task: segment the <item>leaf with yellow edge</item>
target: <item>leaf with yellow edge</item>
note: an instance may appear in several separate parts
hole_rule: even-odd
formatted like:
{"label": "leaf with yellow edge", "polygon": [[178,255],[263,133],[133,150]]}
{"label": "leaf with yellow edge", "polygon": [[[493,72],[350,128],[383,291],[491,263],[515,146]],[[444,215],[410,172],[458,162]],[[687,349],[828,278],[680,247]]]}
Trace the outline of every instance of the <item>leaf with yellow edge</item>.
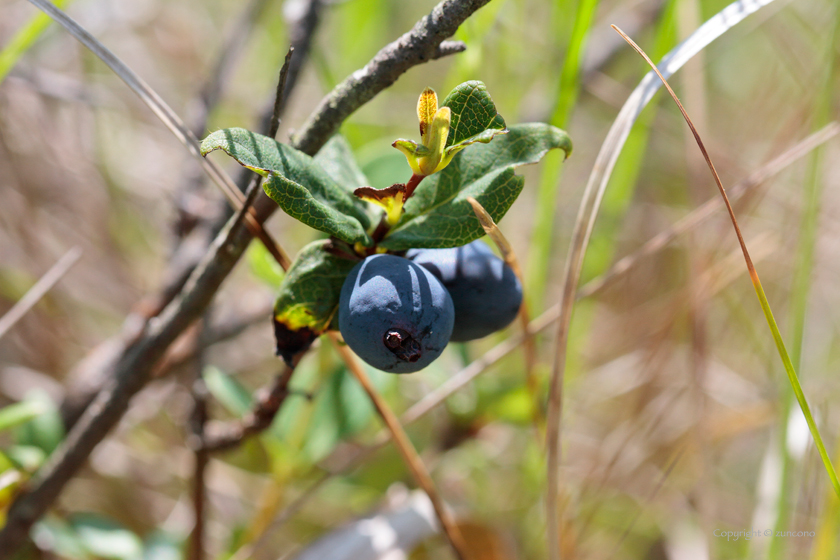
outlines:
{"label": "leaf with yellow edge", "polygon": [[405,184],[398,183],[383,189],[377,189],[370,187],[362,187],[355,189],[354,194],[358,197],[372,203],[384,209],[386,213],[386,219],[390,225],[395,225],[401,216],[406,191]]}
{"label": "leaf with yellow edge", "polygon": [[328,329],[331,321],[337,310],[341,288],[349,272],[357,262],[350,253],[345,257],[328,239],[311,243],[304,247],[295,259],[281,283],[274,310],[274,320],[277,355],[282,356],[287,363],[291,363],[295,356],[307,349],[318,336]]}

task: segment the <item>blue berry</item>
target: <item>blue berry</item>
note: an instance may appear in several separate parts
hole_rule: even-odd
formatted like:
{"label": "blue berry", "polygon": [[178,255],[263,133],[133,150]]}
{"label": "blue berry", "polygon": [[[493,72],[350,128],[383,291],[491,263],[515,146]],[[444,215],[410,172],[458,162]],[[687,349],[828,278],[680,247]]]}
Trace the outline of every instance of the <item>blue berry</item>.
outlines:
{"label": "blue berry", "polygon": [[410,373],[422,369],[438,357],[449,342],[454,320],[454,310],[451,297],[440,281],[427,270],[402,257],[381,254],[368,257],[353,268],[342,286],[338,313],[339,329],[345,341],[358,356],[375,368],[394,373]]}
{"label": "blue berry", "polygon": [[426,268],[440,280],[451,295],[455,310],[455,321],[451,340],[461,342],[482,338],[507,326],[515,319],[522,302],[522,286],[512,269],[493,253],[485,242],[478,240],[461,247],[448,249],[411,249],[405,256]]}

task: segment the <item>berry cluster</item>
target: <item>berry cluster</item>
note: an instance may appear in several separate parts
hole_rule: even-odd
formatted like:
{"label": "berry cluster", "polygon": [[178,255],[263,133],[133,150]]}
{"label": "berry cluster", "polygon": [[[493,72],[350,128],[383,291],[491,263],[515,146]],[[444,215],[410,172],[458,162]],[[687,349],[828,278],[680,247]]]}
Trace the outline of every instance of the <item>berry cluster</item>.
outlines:
{"label": "berry cluster", "polygon": [[356,265],[345,280],[341,291],[338,313],[339,329],[346,343],[364,360],[373,367],[393,373],[410,373],[422,369],[438,357],[450,340],[462,342],[481,338],[508,325],[516,316],[522,301],[521,284],[511,268],[495,255],[484,242],[478,240],[462,247],[447,249],[413,249],[406,254],[406,258],[387,254],[371,255]]}
{"label": "berry cluster", "polygon": [[391,144],[405,155],[411,174],[405,182],[374,189],[353,157],[349,144],[337,134],[313,157],[275,140],[240,128],[218,130],[201,142],[202,155],[221,149],[245,167],[262,175],[264,192],[289,215],[327,235],[303,247],[283,277],[272,314],[277,354],[293,367],[319,336],[338,327],[348,345],[370,365],[396,374],[418,371],[436,359],[451,340],[460,342],[478,339],[505,327],[515,318],[522,300],[522,288],[514,272],[483,243],[474,241],[485,234],[484,223],[499,223],[524,187],[524,178],[514,172],[520,166],[536,163],[551,149],[561,149],[569,156],[573,146],[566,132],[544,123],[525,123],[507,127],[482,81],[468,81],[457,86],[439,103],[434,89],[426,88],[419,97],[416,110],[421,141],[399,138]]}

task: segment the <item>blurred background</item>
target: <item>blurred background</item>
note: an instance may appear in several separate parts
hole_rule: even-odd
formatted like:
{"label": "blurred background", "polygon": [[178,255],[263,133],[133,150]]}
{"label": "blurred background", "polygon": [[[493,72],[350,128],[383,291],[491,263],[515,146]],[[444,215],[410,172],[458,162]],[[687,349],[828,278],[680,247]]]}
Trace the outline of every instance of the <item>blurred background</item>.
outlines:
{"label": "blurred background", "polygon": [[[633,261],[632,267],[578,302],[573,319],[564,396],[561,495],[564,559],[840,558],[840,507],[795,401],[748,277],[728,216],[720,206],[709,217]],[[224,199],[177,140],[103,63],[56,25],[31,27],[38,10],[23,0],[0,1],[0,316],[74,246],[82,256],[38,304],[0,339],[0,407],[30,402],[16,421],[0,409],[0,477],[15,470],[23,482],[56,446],[81,410],[72,400],[98,384],[96,363],[112,350],[126,321],[153,304],[197,230],[223,213]],[[837,287],[840,239],[840,146],[830,125],[838,116],[840,6],[833,0],[777,0],[712,43],[672,79],[728,188],[753,177],[734,208],[829,451],[840,463],[840,291]],[[463,25],[455,38],[467,43],[467,52],[416,67],[355,114],[340,128],[374,188],[408,179],[405,158],[389,145],[396,137],[417,138],[415,106],[419,91],[430,85],[442,96],[461,81],[482,79],[507,123],[546,121],[568,130],[576,150],[563,166],[557,153],[525,169],[526,189],[500,225],[523,264],[527,302],[534,318],[559,302],[564,265],[579,201],[599,148],[621,105],[646,71],[644,63],[608,26],[618,24],[656,60],[728,4],[722,0],[494,0]],[[254,243],[213,302],[206,321],[212,334],[202,352],[185,351],[169,360],[32,534],[34,543],[21,558],[182,559],[192,526],[193,453],[189,449],[192,381],[199,372],[207,383],[209,416],[221,420],[239,418],[281,367],[273,352],[270,306],[282,273],[262,246]],[[388,445],[348,470],[342,466],[383,428],[366,396],[327,343],[311,351],[293,375],[294,391],[269,429],[234,450],[212,454],[207,471],[206,558],[293,559],[315,540],[371,513],[429,512],[396,450]],[[258,130],[294,29],[311,5],[303,0],[77,0],[61,2],[66,11],[147,81],[200,136],[234,125]],[[537,337],[534,382],[529,390],[521,346],[407,429],[473,550],[482,559],[545,559],[545,460],[541,421],[555,349],[553,327]],[[583,286],[719,195],[674,103],[660,93],[639,118],[611,179],[584,265]],[[312,43],[288,103],[278,138],[285,142],[328,91],[431,10],[435,1],[333,0],[322,3]],[[453,345],[429,368],[410,376],[369,375],[399,414],[464,367],[522,331],[518,323],[481,341]],[[418,520],[397,558],[451,558],[446,542]],[[292,255],[320,234],[278,212],[267,228]],[[778,157],[821,129],[820,143],[780,161]],[[18,483],[0,484],[0,523]],[[239,166],[221,155],[215,159],[235,177]],[[330,550],[347,550],[355,525]],[[756,531],[762,536],[726,538],[723,532]],[[800,536],[764,537],[764,530],[793,532]]]}

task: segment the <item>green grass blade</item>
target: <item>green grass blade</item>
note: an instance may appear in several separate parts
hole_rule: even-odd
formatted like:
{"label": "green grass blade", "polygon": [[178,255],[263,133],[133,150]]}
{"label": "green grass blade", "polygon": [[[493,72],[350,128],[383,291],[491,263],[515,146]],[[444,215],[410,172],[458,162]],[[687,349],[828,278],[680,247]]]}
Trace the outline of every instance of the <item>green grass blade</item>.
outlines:
{"label": "green grass blade", "polygon": [[797,375],[788,353],[757,273],[752,274],[753,284],[766,319],[769,326],[790,383],[797,401],[804,415],[819,453],[838,498],[840,498],[840,482],[830,458],[827,452],[820,433],[803,392]]}
{"label": "green grass blade", "polygon": [[[528,272],[524,275],[530,284],[525,291],[530,300],[530,309],[539,310],[543,309],[543,300],[548,274],[552,243],[552,232],[563,159],[555,154],[545,159],[541,176],[532,244],[528,258]],[[566,125],[579,95],[581,67],[586,45],[586,40],[598,7],[598,0],[579,0],[574,24],[566,52],[566,58],[561,71],[557,87],[557,99],[549,123],[562,129]]]}
{"label": "green grass blade", "polygon": [[[820,176],[823,149],[816,149],[811,157],[805,180],[805,208],[800,221],[800,237],[796,253],[797,259],[791,293],[791,360],[795,369],[801,370],[801,359],[817,236],[823,185]],[[788,435],[788,420],[793,403],[793,393],[784,392],[779,433],[782,465],[776,509],[776,520],[774,532],[786,529],[790,520],[789,488],[792,478],[793,460],[786,444]],[[840,33],[840,8],[836,8],[835,23],[829,40],[823,74],[812,125],[813,131],[830,121],[836,58],[835,41]],[[780,560],[785,557],[786,539],[773,539],[769,544],[767,557],[771,560]]]}
{"label": "green grass blade", "polygon": [[47,409],[43,402],[34,400],[27,400],[0,408],[0,432],[27,422],[32,419],[37,417]]}
{"label": "green grass blade", "polygon": [[[46,29],[52,21],[50,17],[43,13],[38,13],[32,17],[28,23],[12,37],[12,38],[0,52],[0,83],[2,83],[10,71],[15,65],[23,54],[30,48]],[[69,0],[55,0],[54,4],[60,8],[67,4]]]}
{"label": "green grass blade", "polygon": [[665,87],[678,107],[691,131],[708,165],[725,205],[742,250],[747,268],[772,335],[797,400],[805,418],[836,493],[840,498],[840,483],[808,404],[800,385],[798,378],[768,302],[757,272],[754,266],[730,202],[717,172],[700,136],[682,104],[661,72],[640,47],[614,25],[610,26],[619,33],[647,62]]}
{"label": "green grass blade", "polygon": [[[836,558],[835,553],[840,542],[840,498],[830,493],[826,498],[823,511],[821,515],[815,539],[814,538],[811,560],[829,560]],[[840,462],[840,440],[835,444],[835,461]]]}

